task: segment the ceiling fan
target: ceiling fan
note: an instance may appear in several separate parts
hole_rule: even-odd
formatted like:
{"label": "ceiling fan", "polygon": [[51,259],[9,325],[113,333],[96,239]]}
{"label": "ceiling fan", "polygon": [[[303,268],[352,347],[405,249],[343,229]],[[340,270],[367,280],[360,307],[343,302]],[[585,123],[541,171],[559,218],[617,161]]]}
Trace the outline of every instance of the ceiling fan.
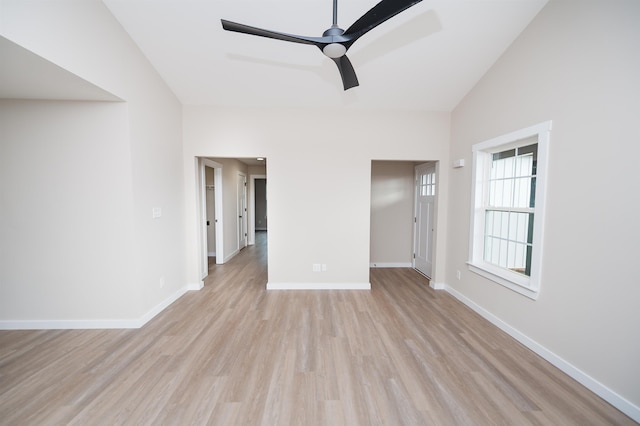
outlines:
{"label": "ceiling fan", "polygon": [[341,75],[345,91],[359,85],[353,66],[345,53],[360,37],[392,17],[423,0],[382,0],[350,26],[346,31],[337,26],[337,0],[333,0],[333,25],[325,31],[321,37],[312,37],[289,34],[262,29],[221,19],[223,29],[231,31],[291,42],[314,45],[335,62]]}

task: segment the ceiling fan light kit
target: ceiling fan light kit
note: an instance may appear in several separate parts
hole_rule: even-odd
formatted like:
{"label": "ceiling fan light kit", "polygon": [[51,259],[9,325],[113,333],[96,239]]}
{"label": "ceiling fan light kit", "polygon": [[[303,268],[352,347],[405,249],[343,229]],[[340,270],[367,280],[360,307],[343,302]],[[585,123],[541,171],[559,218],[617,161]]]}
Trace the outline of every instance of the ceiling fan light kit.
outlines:
{"label": "ceiling fan light kit", "polygon": [[337,43],[332,43],[327,45],[322,49],[322,50],[325,55],[330,58],[335,59],[345,55],[346,51],[346,49],[343,44]]}
{"label": "ceiling fan light kit", "polygon": [[335,62],[342,78],[344,90],[360,85],[352,65],[346,54],[351,45],[366,33],[401,12],[423,0],[382,0],[362,16],[345,31],[337,26],[337,0],[333,0],[333,25],[323,33],[322,37],[312,37],[289,34],[267,30],[236,23],[222,19],[221,22],[224,30],[237,32],[285,41],[314,45]]}

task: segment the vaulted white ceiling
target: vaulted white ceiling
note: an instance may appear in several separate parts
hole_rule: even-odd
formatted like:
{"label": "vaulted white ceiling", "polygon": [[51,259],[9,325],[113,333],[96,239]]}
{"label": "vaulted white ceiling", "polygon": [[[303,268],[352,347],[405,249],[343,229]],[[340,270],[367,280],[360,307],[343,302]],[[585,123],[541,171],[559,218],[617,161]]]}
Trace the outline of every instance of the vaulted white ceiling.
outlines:
{"label": "vaulted white ceiling", "polygon": [[[542,8],[547,0],[424,0],[366,34],[353,45],[347,54],[354,66],[360,85],[344,92],[337,67],[315,47],[225,31],[221,27],[220,18],[274,31],[318,37],[332,24],[332,0],[103,0],[110,10],[182,102],[192,105],[312,108],[349,108],[451,111]],[[376,4],[378,0],[338,0],[338,25],[346,29],[358,18]]]}

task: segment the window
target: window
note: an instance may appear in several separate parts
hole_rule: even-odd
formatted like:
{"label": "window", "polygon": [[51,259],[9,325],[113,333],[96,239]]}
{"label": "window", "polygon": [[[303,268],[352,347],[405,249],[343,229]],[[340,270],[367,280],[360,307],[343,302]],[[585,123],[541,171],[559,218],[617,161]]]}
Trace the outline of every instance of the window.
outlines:
{"label": "window", "polygon": [[429,172],[425,173],[419,175],[419,196],[435,196],[436,174],[434,170],[433,172]]}
{"label": "window", "polygon": [[544,211],[544,197],[547,154],[551,121],[534,126],[477,144],[473,146],[474,186],[473,194],[469,266],[470,270],[520,293],[535,299],[539,295]]}

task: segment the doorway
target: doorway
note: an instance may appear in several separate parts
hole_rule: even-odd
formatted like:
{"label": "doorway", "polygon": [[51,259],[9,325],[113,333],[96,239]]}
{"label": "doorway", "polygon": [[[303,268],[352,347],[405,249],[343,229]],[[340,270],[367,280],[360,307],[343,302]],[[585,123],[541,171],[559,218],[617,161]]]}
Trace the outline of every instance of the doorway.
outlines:
{"label": "doorway", "polygon": [[412,161],[396,161],[374,160],[371,164],[371,200],[370,223],[370,267],[376,268],[411,268],[413,252],[414,185],[414,170],[416,163]]}
{"label": "doorway", "polygon": [[[370,268],[412,268],[428,277],[433,277],[435,245],[436,209],[436,162],[421,161],[373,160],[371,164],[371,222],[370,245]],[[418,197],[420,190],[424,190],[424,196]]]}
{"label": "doorway", "polygon": [[259,178],[255,180],[255,190],[254,194],[255,210],[255,218],[254,225],[256,231],[266,231],[268,226],[267,215],[267,207],[266,186],[267,182],[266,178]]}
{"label": "doorway", "polygon": [[205,183],[206,193],[205,198],[206,208],[207,254],[208,258],[216,258],[216,238],[215,225],[216,221],[215,212],[215,169],[205,165]]}
{"label": "doorway", "polygon": [[[257,177],[266,179],[266,159],[245,158],[196,157],[197,181],[198,254],[200,275],[203,279],[208,275],[210,255],[215,254],[215,264],[224,264],[249,245],[255,244],[254,208],[255,204],[253,183]],[[211,180],[211,170],[213,170],[213,180]]]}
{"label": "doorway", "polygon": [[[209,227],[213,226],[214,243],[212,244],[215,251],[215,260],[217,264],[223,263],[223,257],[224,249],[222,188],[223,182],[222,164],[207,158],[196,158],[197,174],[197,208],[199,243],[199,266],[201,279],[204,279],[208,274],[209,260]],[[213,170],[213,177],[208,191],[207,169]],[[213,212],[206,210],[211,203],[213,206]],[[213,196],[213,200],[207,198]],[[208,194],[209,191],[214,194]],[[215,189],[217,184],[218,190]]]}
{"label": "doorway", "polygon": [[249,191],[248,238],[248,244],[251,245],[256,244],[256,232],[267,232],[267,178],[266,174],[250,174]]}

